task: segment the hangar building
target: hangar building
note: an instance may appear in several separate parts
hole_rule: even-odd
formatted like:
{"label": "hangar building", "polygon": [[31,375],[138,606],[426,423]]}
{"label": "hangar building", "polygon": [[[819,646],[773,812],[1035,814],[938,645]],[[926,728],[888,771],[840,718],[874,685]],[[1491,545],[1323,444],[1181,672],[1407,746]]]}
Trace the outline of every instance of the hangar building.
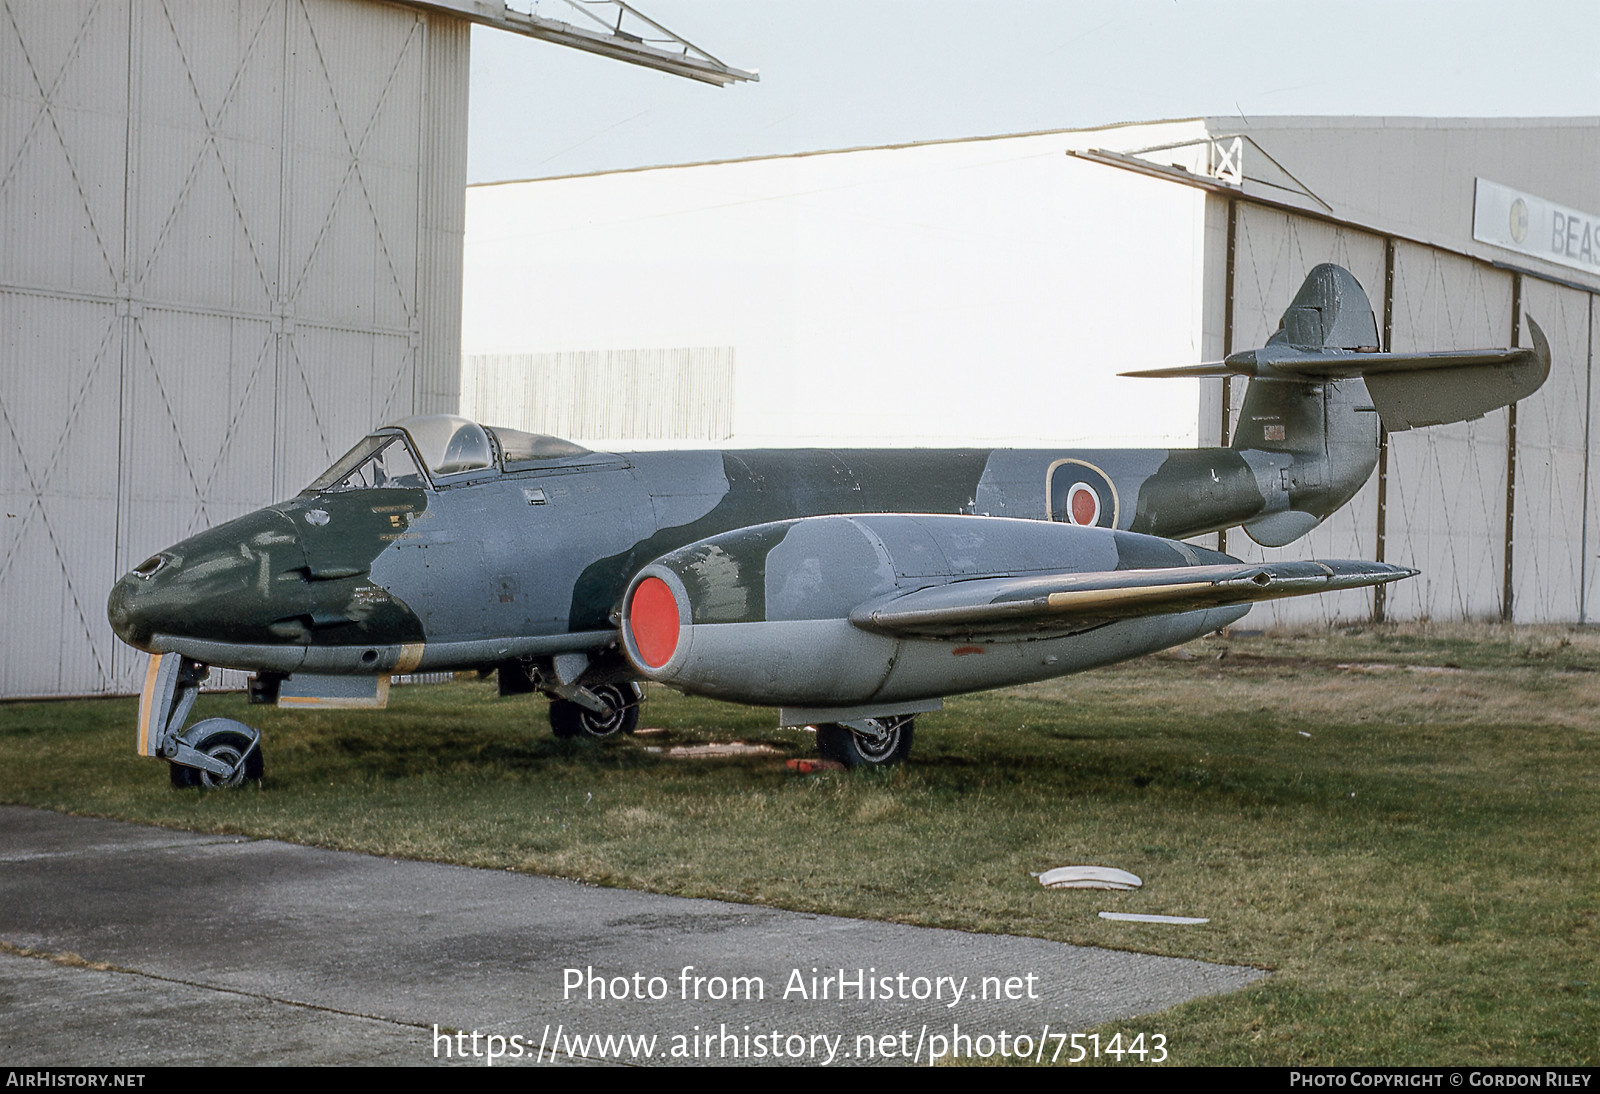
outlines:
{"label": "hangar building", "polygon": [[420,412],[455,410],[459,391],[460,305],[470,26],[477,23],[717,83],[745,77],[653,24],[610,21],[587,28],[515,11],[499,0],[390,3],[349,0],[11,0],[0,23],[0,508],[0,697],[136,690],[143,656],[114,640],[105,616],[105,597],[118,576],[160,547],[297,491],[376,423]]}
{"label": "hangar building", "polygon": [[1533,315],[1550,338],[1555,365],[1543,390],[1517,406],[1465,424],[1389,435],[1377,473],[1351,505],[1289,548],[1263,550],[1235,529],[1223,548],[1243,558],[1348,557],[1415,565],[1423,575],[1388,588],[1258,605],[1251,623],[1425,618],[1585,623],[1594,612],[1600,515],[1591,474],[1595,296],[1600,277],[1600,119],[1282,118],[1212,118],[817,153],[476,186],[468,189],[463,332],[463,414],[613,448],[636,446],[1158,446],[1226,443],[1236,427],[1243,382],[1116,379],[1120,370],[1198,363],[1263,343],[1310,267],[1328,260],[1348,267],[1367,290],[1387,350],[1528,345],[1519,316]]}

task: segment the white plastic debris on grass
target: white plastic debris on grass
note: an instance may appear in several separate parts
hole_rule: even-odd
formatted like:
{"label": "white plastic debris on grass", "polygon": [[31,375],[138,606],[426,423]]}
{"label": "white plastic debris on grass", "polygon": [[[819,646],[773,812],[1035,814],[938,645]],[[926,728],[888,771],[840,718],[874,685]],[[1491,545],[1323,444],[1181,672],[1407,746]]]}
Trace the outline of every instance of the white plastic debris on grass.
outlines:
{"label": "white plastic debris on grass", "polygon": [[1066,866],[1052,869],[1035,875],[1044,887],[1055,888],[1096,889],[1122,891],[1128,891],[1142,887],[1142,879],[1129,872],[1114,868],[1098,866]]}
{"label": "white plastic debris on grass", "polygon": [[670,747],[646,746],[645,751],[661,754],[671,758],[706,759],[737,756],[776,755],[782,754],[782,750],[771,745],[740,742],[726,742],[676,746]]}
{"label": "white plastic debris on grass", "polygon": [[1445,675],[1462,674],[1467,671],[1457,666],[1438,666],[1380,663],[1340,663],[1336,667],[1342,671],[1361,673],[1382,673],[1400,670],[1416,674],[1429,675]]}
{"label": "white plastic debris on grass", "polygon": [[1132,913],[1120,913],[1102,911],[1098,913],[1100,918],[1113,921],[1181,925],[1197,925],[1209,923],[1209,918],[1189,917]]}

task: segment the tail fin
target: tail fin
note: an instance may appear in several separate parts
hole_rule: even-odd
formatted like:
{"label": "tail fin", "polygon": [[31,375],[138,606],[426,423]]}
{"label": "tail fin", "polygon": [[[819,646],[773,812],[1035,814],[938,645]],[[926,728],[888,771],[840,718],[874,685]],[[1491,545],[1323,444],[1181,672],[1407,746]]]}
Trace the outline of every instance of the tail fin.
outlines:
{"label": "tail fin", "polygon": [[1331,349],[1345,352],[1376,353],[1380,345],[1374,314],[1366,294],[1354,276],[1342,267],[1324,263],[1310,272],[1282,317],[1279,330],[1268,339],[1268,346],[1287,346],[1311,352]]}
{"label": "tail fin", "polygon": [[1261,514],[1243,523],[1247,532],[1264,546],[1281,546],[1308,532],[1357,493],[1376,465],[1378,419],[1390,431],[1465,421],[1510,404],[1537,391],[1550,372],[1549,343],[1535,321],[1527,319],[1533,347],[1420,353],[1382,353],[1370,302],[1354,276],[1337,265],[1321,264],[1312,270],[1283,315],[1280,327],[1262,348],[1229,355],[1222,363],[1125,373],[1129,376],[1162,377],[1247,376],[1250,380],[1231,446],[1253,466],[1265,501]]}

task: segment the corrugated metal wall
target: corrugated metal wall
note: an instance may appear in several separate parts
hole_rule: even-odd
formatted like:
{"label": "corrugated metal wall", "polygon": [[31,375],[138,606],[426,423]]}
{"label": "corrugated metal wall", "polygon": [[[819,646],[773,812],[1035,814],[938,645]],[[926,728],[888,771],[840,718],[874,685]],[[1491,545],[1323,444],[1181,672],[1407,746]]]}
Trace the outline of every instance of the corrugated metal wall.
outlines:
{"label": "corrugated metal wall", "polygon": [[[1275,208],[1240,202],[1235,213],[1232,350],[1258,347],[1272,331],[1307,270],[1328,260],[1348,267],[1367,290],[1381,331],[1387,302],[1393,350],[1493,347],[1514,343],[1517,313],[1534,316],[1550,338],[1553,373],[1542,390],[1517,406],[1514,448],[1506,409],[1467,423],[1390,434],[1385,465],[1346,508],[1287,549],[1262,549],[1238,529],[1228,532],[1225,547],[1239,558],[1269,560],[1310,557],[1376,558],[1417,568],[1421,575],[1385,589],[1382,613],[1389,619],[1511,619],[1518,622],[1586,622],[1588,592],[1595,580],[1588,545],[1596,542],[1592,431],[1592,294],[1424,245],[1397,240]],[[1375,618],[1374,594],[1370,590],[1258,605],[1248,625],[1354,622]],[[1245,385],[1231,384],[1230,437]],[[1508,485],[1513,498],[1514,521],[1506,522]],[[1514,451],[1514,481],[1508,484],[1508,452]],[[1506,553],[1511,544],[1508,613]],[[1379,490],[1386,498],[1380,523]]]}
{"label": "corrugated metal wall", "polygon": [[0,696],[132,690],[140,656],[114,640],[105,621],[104,598],[119,573],[170,542],[295,491],[374,423],[422,410],[453,409],[457,395],[468,38],[464,23],[391,5],[340,0],[253,0],[180,4],[165,0],[12,3],[0,23],[0,239],[0,532],[0,615],[29,625],[0,630]]}
{"label": "corrugated metal wall", "polygon": [[[1503,585],[1508,410],[1500,410],[1473,421],[1392,434],[1389,444],[1386,560],[1422,570],[1420,576],[1397,584],[1386,595],[1386,611],[1393,618],[1498,619]],[[1392,349],[1407,350],[1503,346],[1512,344],[1512,276],[1483,264],[1414,245],[1398,243],[1395,258]]]}

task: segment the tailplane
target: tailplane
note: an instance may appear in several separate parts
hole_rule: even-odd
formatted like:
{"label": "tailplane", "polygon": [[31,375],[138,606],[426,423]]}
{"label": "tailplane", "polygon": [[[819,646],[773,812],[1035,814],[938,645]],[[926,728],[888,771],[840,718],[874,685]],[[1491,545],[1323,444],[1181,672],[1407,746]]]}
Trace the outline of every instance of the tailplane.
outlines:
{"label": "tailplane", "polygon": [[1279,328],[1263,348],[1235,353],[1218,363],[1123,373],[1135,377],[1196,377],[1240,375],[1253,379],[1297,380],[1308,383],[1363,378],[1384,427],[1391,432],[1474,419],[1535,393],[1548,376],[1551,360],[1547,338],[1534,320],[1527,320],[1532,347],[1395,353],[1381,351],[1369,299],[1352,274],[1337,265],[1323,264],[1313,269],[1284,314]]}
{"label": "tailplane", "polygon": [[1532,348],[1382,353],[1371,304],[1356,278],[1340,266],[1323,263],[1312,270],[1283,315],[1280,327],[1261,348],[1232,354],[1219,363],[1124,373],[1136,377],[1242,376],[1250,379],[1231,445],[1253,467],[1265,502],[1261,513],[1243,522],[1246,531],[1264,546],[1281,546],[1308,532],[1357,493],[1376,465],[1379,421],[1390,432],[1473,419],[1535,393],[1550,373],[1549,344],[1536,322],[1527,319]]}

